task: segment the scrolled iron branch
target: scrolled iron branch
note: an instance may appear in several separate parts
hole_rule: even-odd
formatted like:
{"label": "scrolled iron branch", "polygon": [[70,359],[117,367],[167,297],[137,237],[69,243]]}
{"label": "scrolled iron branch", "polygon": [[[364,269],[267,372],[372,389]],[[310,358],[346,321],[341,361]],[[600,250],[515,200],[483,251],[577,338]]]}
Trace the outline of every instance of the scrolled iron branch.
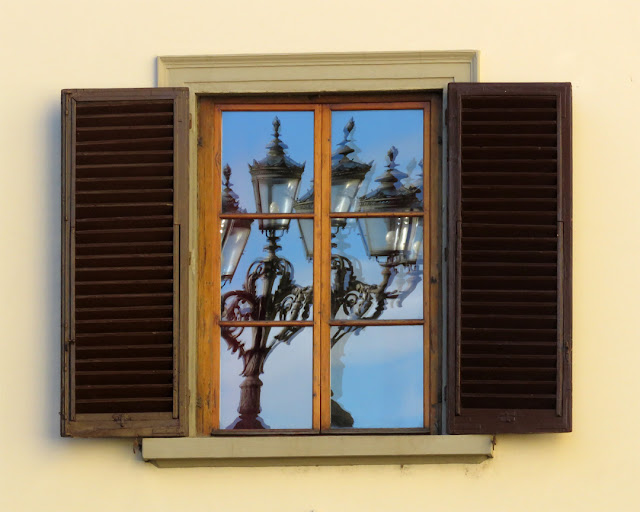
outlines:
{"label": "scrolled iron branch", "polygon": [[[243,289],[230,291],[222,295],[222,318],[226,321],[288,321],[309,320],[313,299],[313,286],[302,287],[293,282],[293,267],[288,260],[275,256],[275,250],[264,260],[257,260],[249,267]],[[271,327],[254,328],[261,330],[252,337],[254,346],[248,347],[239,339],[246,327],[228,326],[221,326],[221,333],[232,353],[238,352],[241,357],[251,350],[260,350],[265,357],[280,343],[289,343],[301,327],[293,326],[283,327],[269,345],[268,338]],[[263,283],[262,289],[258,291],[258,281]],[[277,288],[273,289],[277,280]]]}
{"label": "scrolled iron branch", "polygon": [[[387,291],[392,279],[396,272],[395,264],[391,261],[382,266],[382,281],[378,284],[368,284],[357,279],[351,260],[341,255],[332,255],[331,265],[334,276],[332,291],[332,318],[336,318],[339,313],[345,314],[348,319],[361,320],[374,320],[380,317],[384,311],[388,301],[399,297],[399,291]],[[360,331],[364,328],[360,326],[339,326],[331,337],[331,348],[347,334]]]}

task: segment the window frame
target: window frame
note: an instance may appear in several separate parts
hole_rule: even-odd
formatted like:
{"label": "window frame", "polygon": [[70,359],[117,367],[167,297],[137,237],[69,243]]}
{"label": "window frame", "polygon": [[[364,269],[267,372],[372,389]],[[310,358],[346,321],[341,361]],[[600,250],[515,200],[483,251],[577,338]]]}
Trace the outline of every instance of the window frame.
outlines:
{"label": "window frame", "polygon": [[[199,143],[198,139],[197,106],[199,97],[206,94],[253,94],[298,93],[311,94],[335,92],[365,92],[442,91],[444,105],[446,105],[447,86],[451,82],[476,82],[478,74],[478,51],[436,51],[432,52],[395,52],[201,56],[162,56],[157,58],[158,87],[180,86],[189,88],[190,131],[189,136],[190,258],[189,281],[188,334],[189,368],[188,377],[190,402],[189,411],[190,436],[202,435],[201,422],[205,400],[197,394],[197,317],[196,312],[198,281],[197,271],[198,227],[197,200],[198,196],[197,171]],[[442,133],[441,160],[442,181],[441,186],[443,193],[447,186],[445,157],[447,145],[446,133]],[[442,415],[437,415],[441,425],[438,433],[444,433],[444,418],[446,412],[443,407]],[[446,326],[443,322],[441,339],[446,341]],[[446,289],[442,288],[442,303],[446,304]],[[446,283],[446,268],[442,268],[442,281]],[[446,208],[446,198],[443,194],[442,209]],[[443,380],[447,369],[443,366]],[[446,218],[442,217],[442,224],[446,223]]]}
{"label": "window frame", "polygon": [[[198,99],[198,280],[196,308],[198,313],[196,337],[197,353],[197,385],[198,401],[197,430],[200,435],[240,435],[319,434],[324,435],[393,433],[398,434],[440,434],[443,353],[441,332],[443,323],[442,310],[442,226],[441,120],[442,96],[438,93],[419,93],[295,95],[242,95],[201,95]],[[419,108],[424,110],[424,154],[428,159],[424,174],[425,184],[430,192],[425,195],[423,219],[428,244],[424,244],[425,259],[428,263],[423,267],[424,299],[426,303],[422,322],[423,332],[423,428],[330,428],[330,352],[322,340],[328,336],[329,325],[322,312],[328,310],[330,298],[328,288],[321,294],[317,287],[314,291],[313,381],[314,385],[313,410],[313,425],[311,429],[296,429],[256,431],[226,431],[219,427],[220,375],[220,261],[212,247],[219,247],[220,204],[210,200],[221,196],[221,116],[223,111],[314,111],[315,140],[314,161],[316,205],[324,189],[324,201],[329,203],[330,173],[324,172],[331,161],[332,143],[326,136],[331,126],[331,111],[358,110]],[[314,275],[322,282],[329,282],[331,277],[326,254],[330,253],[329,214],[315,216],[314,226],[316,254],[321,256],[314,259]],[[386,320],[379,319],[375,323],[391,325]],[[320,247],[320,233],[325,235]],[[391,322],[397,324],[410,323],[402,321]]]}

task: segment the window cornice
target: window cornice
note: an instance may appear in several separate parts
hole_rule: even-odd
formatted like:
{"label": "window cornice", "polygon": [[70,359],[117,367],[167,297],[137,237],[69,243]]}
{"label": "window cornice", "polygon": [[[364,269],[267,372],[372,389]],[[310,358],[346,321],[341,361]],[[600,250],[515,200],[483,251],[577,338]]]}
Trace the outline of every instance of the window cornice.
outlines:
{"label": "window cornice", "polygon": [[188,86],[192,94],[215,93],[257,93],[404,90],[443,89],[449,82],[477,82],[478,51],[434,51],[430,52],[395,52],[228,55],[208,56],[158,56],[158,86]]}

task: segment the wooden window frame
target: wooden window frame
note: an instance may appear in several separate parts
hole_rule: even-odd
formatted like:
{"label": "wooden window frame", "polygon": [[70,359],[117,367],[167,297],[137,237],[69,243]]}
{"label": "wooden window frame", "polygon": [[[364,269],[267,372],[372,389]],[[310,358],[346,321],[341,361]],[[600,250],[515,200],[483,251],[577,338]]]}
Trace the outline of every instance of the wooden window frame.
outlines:
{"label": "wooden window frame", "polygon": [[[221,196],[221,116],[223,111],[314,111],[314,152],[315,192],[317,205],[330,203],[330,168],[331,156],[330,126],[332,110],[418,108],[424,111],[424,147],[425,165],[424,180],[430,191],[424,197],[424,206],[425,246],[424,287],[423,346],[423,403],[424,427],[415,429],[386,428],[382,429],[332,429],[330,414],[330,348],[322,340],[327,338],[330,325],[325,312],[330,309],[330,290],[321,284],[330,282],[330,266],[326,258],[330,252],[330,216],[328,206],[318,209],[314,218],[314,246],[319,257],[314,258],[314,280],[320,286],[314,286],[313,349],[313,416],[312,429],[242,431],[242,435],[399,433],[408,434],[440,433],[441,403],[441,373],[443,352],[441,332],[442,322],[441,277],[442,228],[441,115],[442,97],[439,93],[411,93],[324,95],[271,95],[267,96],[203,95],[198,98],[198,152],[197,156],[198,210],[197,343],[197,401],[196,428],[199,435],[239,435],[238,431],[227,431],[219,429],[220,377],[220,260],[211,248],[219,246],[220,203],[210,199]],[[386,321],[381,319],[372,323],[383,325],[410,325],[416,321]]]}

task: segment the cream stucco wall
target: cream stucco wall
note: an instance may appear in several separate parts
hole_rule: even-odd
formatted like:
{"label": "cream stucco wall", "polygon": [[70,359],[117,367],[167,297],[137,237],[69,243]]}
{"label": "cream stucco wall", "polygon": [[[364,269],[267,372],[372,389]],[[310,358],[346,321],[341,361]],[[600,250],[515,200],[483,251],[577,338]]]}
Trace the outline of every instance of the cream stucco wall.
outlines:
{"label": "cream stucco wall", "polygon": [[[114,0],[107,2],[3,0],[0,15],[0,98],[1,226],[1,324],[3,329],[0,362],[0,511],[158,510],[371,511],[404,510],[637,510],[638,411],[640,338],[637,324],[640,282],[640,158],[637,147],[640,130],[640,3],[636,0],[521,0],[430,1],[327,0],[320,2],[293,0],[215,2]],[[485,81],[572,81],[574,94],[574,433],[558,435],[498,436],[494,459],[478,465],[162,469],[143,463],[127,441],[62,439],[58,437],[59,315],[60,89],[68,87],[139,87],[156,85],[156,55],[303,52],[474,49],[480,50],[479,79]]]}

